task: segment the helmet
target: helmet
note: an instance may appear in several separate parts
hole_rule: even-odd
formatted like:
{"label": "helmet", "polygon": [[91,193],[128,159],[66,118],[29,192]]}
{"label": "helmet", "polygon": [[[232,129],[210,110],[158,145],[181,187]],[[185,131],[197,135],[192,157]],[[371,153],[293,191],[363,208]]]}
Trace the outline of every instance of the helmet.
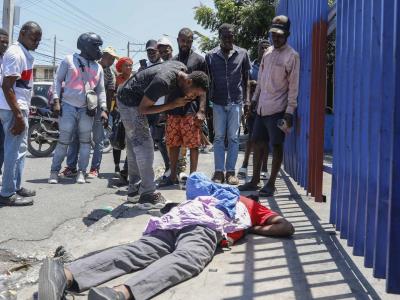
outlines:
{"label": "helmet", "polygon": [[100,47],[102,46],[103,42],[100,36],[92,32],[87,32],[89,33],[84,33],[80,35],[77,41],[77,47],[81,52],[82,56],[89,60],[97,60],[101,58],[102,54]]}

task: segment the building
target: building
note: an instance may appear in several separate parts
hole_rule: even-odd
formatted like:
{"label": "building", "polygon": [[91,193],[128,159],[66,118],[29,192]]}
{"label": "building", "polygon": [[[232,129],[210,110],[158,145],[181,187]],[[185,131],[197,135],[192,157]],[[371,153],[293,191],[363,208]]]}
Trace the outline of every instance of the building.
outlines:
{"label": "building", "polygon": [[54,77],[55,70],[52,65],[35,65],[33,71],[33,75],[34,81],[53,81]]}

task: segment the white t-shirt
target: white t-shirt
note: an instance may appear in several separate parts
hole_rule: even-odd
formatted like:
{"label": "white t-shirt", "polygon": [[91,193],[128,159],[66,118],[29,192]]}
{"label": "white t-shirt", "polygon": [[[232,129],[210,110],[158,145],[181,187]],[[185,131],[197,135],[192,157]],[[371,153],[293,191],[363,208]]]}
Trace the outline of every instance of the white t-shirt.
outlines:
{"label": "white t-shirt", "polygon": [[[13,88],[16,96],[17,102],[21,110],[29,110],[30,103],[32,95],[33,75],[33,66],[34,58],[24,46],[18,42],[12,45],[11,45],[5,53],[3,57],[1,81],[1,85],[4,77],[13,76],[18,76]],[[10,110],[10,108],[3,93],[0,93],[0,109]]]}

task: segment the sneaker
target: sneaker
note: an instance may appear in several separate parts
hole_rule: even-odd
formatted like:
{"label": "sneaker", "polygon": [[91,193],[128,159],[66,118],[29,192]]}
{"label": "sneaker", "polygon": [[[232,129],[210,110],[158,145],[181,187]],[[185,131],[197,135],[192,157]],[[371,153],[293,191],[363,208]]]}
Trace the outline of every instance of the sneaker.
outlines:
{"label": "sneaker", "polygon": [[59,177],[58,172],[51,172],[48,181],[49,184],[57,184],[59,181]]}
{"label": "sneaker", "polygon": [[77,176],[78,172],[76,168],[73,168],[65,167],[64,171],[61,172],[61,175],[65,177],[73,177]]}
{"label": "sneaker", "polygon": [[121,170],[120,173],[120,177],[122,184],[127,185],[129,183],[128,178],[128,171],[126,170]]}
{"label": "sneaker", "polygon": [[225,175],[226,182],[227,184],[232,185],[238,185],[239,183],[239,179],[235,176],[235,172],[226,172],[226,177]]}
{"label": "sneaker", "polygon": [[220,184],[224,183],[224,173],[221,171],[215,171],[214,176],[213,174],[212,181],[214,181],[216,183]]}
{"label": "sneaker", "polygon": [[164,172],[163,177],[165,178],[169,177],[171,173],[171,171],[172,170],[168,169]]}
{"label": "sneaker", "polygon": [[155,209],[159,209],[163,208],[166,204],[166,199],[160,194],[162,193],[152,193],[148,194],[142,194],[139,199],[138,208],[144,210]]}
{"label": "sneaker", "polygon": [[13,195],[6,197],[0,196],[0,207],[3,206],[26,206],[33,205],[33,201],[34,202],[32,198],[28,199],[22,197],[16,194],[13,194]]}
{"label": "sneaker", "polygon": [[65,291],[67,287],[67,281],[63,265],[61,262],[53,259],[47,258],[42,265],[39,272],[39,278],[38,299],[43,300],[51,300],[64,299]]}
{"label": "sneaker", "polygon": [[260,179],[263,180],[267,180],[269,179],[269,175],[267,171],[264,172],[263,170],[260,174]]}
{"label": "sneaker", "polygon": [[159,182],[158,187],[166,187],[176,185],[180,184],[178,180],[175,181],[170,178],[171,177],[166,177],[166,178]]}
{"label": "sneaker", "polygon": [[238,173],[238,177],[244,179],[247,177],[247,168],[241,167],[243,168],[240,168]]}
{"label": "sneaker", "polygon": [[23,187],[17,191],[16,192],[19,196],[24,197],[31,197],[36,196],[36,191],[27,189]]}
{"label": "sneaker", "polygon": [[90,289],[88,295],[88,300],[125,300],[125,297],[123,293],[118,291],[118,292],[111,288],[105,287],[96,287]]}
{"label": "sneaker", "polygon": [[120,172],[120,166],[118,165],[116,165],[114,170],[116,174],[119,174]]}
{"label": "sneaker", "polygon": [[86,175],[85,177],[86,174],[82,171],[79,171],[76,179],[76,183],[82,184],[86,183],[86,177],[85,179]]}
{"label": "sneaker", "polygon": [[88,178],[94,179],[92,178],[97,178],[99,175],[98,169],[92,168],[91,167],[89,174],[88,173]]}
{"label": "sneaker", "polygon": [[272,187],[266,184],[259,192],[259,196],[262,197],[271,197],[275,194],[276,190],[276,188],[274,187]]}

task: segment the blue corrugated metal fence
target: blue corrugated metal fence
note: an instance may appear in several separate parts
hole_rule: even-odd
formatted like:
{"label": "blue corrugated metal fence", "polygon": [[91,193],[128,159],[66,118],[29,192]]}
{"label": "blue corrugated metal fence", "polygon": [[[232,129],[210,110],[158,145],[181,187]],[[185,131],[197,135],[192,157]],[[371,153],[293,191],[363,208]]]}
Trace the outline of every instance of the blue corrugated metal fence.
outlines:
{"label": "blue corrugated metal fence", "polygon": [[[365,256],[365,266],[372,267],[374,276],[387,279],[387,292],[400,293],[400,84],[400,35],[400,7],[399,0],[366,0],[354,1],[338,0],[336,6],[337,19],[336,32],[336,59],[335,82],[333,171],[330,219],[340,233],[341,238],[347,239],[348,245],[353,247],[354,255]],[[292,32],[289,43],[300,53],[301,65],[299,104],[297,113],[296,132],[288,137],[285,152],[285,168],[299,184],[309,190],[314,184],[307,181],[315,178],[310,167],[315,168],[318,164],[313,164],[311,154],[316,143],[309,139],[313,136],[313,127],[316,116],[313,112],[312,92],[315,87],[312,76],[315,66],[312,62],[312,50],[317,46],[312,44],[313,26],[327,17],[327,0],[281,0],[276,13],[288,15],[292,22]]]}

